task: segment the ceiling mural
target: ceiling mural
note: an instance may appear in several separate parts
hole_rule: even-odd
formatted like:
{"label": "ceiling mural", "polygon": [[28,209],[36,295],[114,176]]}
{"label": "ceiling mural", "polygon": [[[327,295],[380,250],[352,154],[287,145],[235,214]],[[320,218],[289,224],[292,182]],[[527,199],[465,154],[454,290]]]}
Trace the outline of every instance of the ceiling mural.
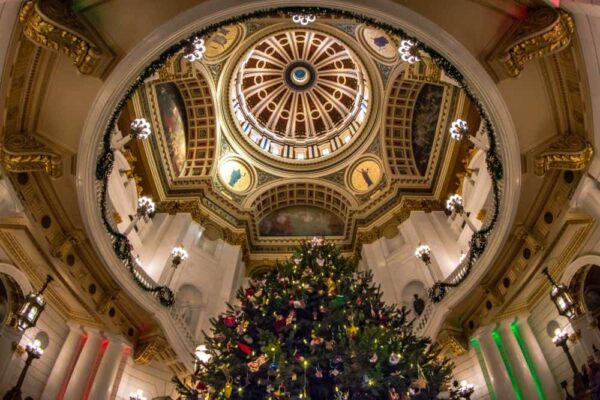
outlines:
{"label": "ceiling mural", "polygon": [[259,224],[259,234],[262,236],[279,236],[283,237],[298,236],[303,237],[326,236],[340,236],[344,234],[344,222],[340,217],[329,211],[317,207],[309,206],[290,206],[273,212],[264,217]]}
{"label": "ceiling mural", "polygon": [[186,135],[187,123],[187,114],[182,97],[175,83],[169,82],[156,85],[155,88],[161,123],[168,152],[176,176],[180,175],[187,158],[187,139]]}
{"label": "ceiling mural", "polygon": [[[287,17],[275,17],[265,20],[253,20],[221,26],[205,39],[203,59],[190,62],[183,51],[174,55],[144,83],[131,100],[130,114],[148,119],[156,133],[146,146],[135,144],[140,159],[132,166],[143,174],[143,191],[157,200],[159,209],[179,210],[193,203],[197,214],[207,215],[203,222],[222,232],[222,238],[230,238],[232,232],[242,238],[247,257],[289,252],[301,237],[316,235],[328,236],[346,252],[355,251],[366,231],[376,230],[412,210],[441,209],[447,195],[458,186],[469,145],[451,141],[448,132],[451,122],[458,118],[467,118],[472,106],[464,92],[445,77],[426,54],[420,54],[424,61],[415,65],[401,60],[397,51],[401,38],[376,28],[350,20],[321,18],[308,26],[300,26]],[[477,127],[480,119],[471,115],[470,123]],[[128,121],[133,115],[122,115]]]}

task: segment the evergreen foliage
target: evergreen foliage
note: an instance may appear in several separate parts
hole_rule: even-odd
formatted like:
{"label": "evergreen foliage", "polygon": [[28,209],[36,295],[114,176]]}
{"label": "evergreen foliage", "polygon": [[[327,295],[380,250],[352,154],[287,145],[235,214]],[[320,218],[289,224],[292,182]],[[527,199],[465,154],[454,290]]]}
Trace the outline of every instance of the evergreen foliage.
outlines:
{"label": "evergreen foliage", "polygon": [[430,339],[415,336],[412,327],[413,317],[407,309],[382,303],[380,287],[373,284],[371,272],[356,272],[349,260],[341,256],[335,246],[315,237],[301,246],[288,261],[280,264],[260,279],[253,279],[247,288],[240,289],[237,295],[240,305],[229,305],[227,312],[212,321],[212,333],[205,338],[210,360],[199,365],[192,379],[193,389],[176,380],[180,392],[184,398],[235,399],[305,399],[318,400],[341,399],[433,399],[449,377],[452,367],[447,359],[440,359],[436,351],[429,347]]}

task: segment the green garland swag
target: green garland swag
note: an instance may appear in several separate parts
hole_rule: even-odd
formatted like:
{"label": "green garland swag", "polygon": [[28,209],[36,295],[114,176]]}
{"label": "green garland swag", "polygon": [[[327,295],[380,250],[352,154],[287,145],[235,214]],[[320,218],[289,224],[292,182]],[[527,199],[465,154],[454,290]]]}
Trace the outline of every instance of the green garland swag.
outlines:
{"label": "green garland swag", "polygon": [[470,242],[470,249],[465,260],[464,272],[456,282],[437,281],[429,291],[430,298],[436,303],[442,301],[450,288],[456,287],[466,279],[470,272],[476,259],[482,255],[487,245],[487,240],[499,217],[500,182],[503,178],[503,163],[497,151],[497,145],[494,128],[484,107],[470,88],[461,72],[449,61],[436,50],[419,41],[401,29],[349,11],[337,10],[325,7],[281,7],[256,11],[230,18],[208,26],[173,44],[143,70],[129,87],[113,111],[104,132],[101,153],[97,159],[96,178],[99,184],[97,189],[103,223],[112,240],[115,253],[129,270],[137,284],[144,290],[156,293],[162,305],[169,307],[174,303],[174,295],[168,287],[160,286],[155,287],[149,286],[140,281],[134,273],[134,262],[131,253],[131,246],[127,238],[116,229],[111,222],[107,205],[107,187],[108,179],[114,163],[114,154],[110,147],[111,135],[120,114],[128,102],[146,79],[161,69],[168,59],[190,44],[195,37],[204,37],[208,36],[223,26],[264,17],[273,17],[290,16],[294,14],[312,14],[318,16],[333,16],[351,20],[378,28],[393,36],[397,36],[412,40],[420,51],[427,53],[437,66],[458,83],[475,106],[486,128],[489,142],[489,149],[486,154],[486,165],[492,179],[493,209],[487,225],[473,235]]}

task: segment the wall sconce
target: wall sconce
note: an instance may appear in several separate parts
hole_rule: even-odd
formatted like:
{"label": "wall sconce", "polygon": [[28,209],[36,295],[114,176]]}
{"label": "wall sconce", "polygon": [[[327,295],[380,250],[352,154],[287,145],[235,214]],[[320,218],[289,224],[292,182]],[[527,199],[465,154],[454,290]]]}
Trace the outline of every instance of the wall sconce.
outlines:
{"label": "wall sconce", "polygon": [[558,347],[562,348],[568,360],[570,366],[573,372],[573,389],[575,394],[575,398],[579,399],[583,397],[585,393],[586,389],[584,384],[582,375],[578,369],[572,356],[569,349],[568,345],[569,333],[562,329],[556,329],[552,338],[553,343]]}
{"label": "wall sconce", "polygon": [[419,244],[415,251],[415,256],[425,264],[428,266],[431,264],[431,255],[432,253],[430,247],[426,244]]}
{"label": "wall sconce", "polygon": [[130,129],[129,134],[116,141],[112,149],[115,150],[121,150],[129,141],[134,140],[143,140],[149,137],[151,133],[151,128],[149,123],[146,119],[142,118],[137,118],[132,121],[130,125]]}
{"label": "wall sconce", "polygon": [[461,141],[465,137],[478,148],[484,151],[489,150],[489,146],[479,139],[471,135],[470,135],[468,126],[467,122],[461,119],[456,119],[458,120],[453,121],[449,130],[450,135],[453,140]]}
{"label": "wall sconce", "polygon": [[153,216],[155,209],[155,204],[152,199],[146,196],[143,196],[138,198],[136,214],[135,215],[127,227],[123,232],[126,237],[136,225],[139,220],[143,217],[148,216]]}

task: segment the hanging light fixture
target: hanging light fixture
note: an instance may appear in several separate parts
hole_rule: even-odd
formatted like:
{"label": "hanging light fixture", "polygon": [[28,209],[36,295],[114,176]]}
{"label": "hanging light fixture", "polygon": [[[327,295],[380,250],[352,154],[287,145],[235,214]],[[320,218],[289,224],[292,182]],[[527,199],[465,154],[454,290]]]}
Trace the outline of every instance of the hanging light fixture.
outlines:
{"label": "hanging light fixture", "polygon": [[204,54],[206,50],[204,39],[198,37],[194,37],[192,41],[187,45],[183,58],[190,62],[193,62],[202,59]]}
{"label": "hanging light fixture", "polygon": [[413,64],[420,61],[420,58],[418,54],[418,50],[416,46],[416,43],[410,40],[406,39],[401,41],[398,51],[402,60],[410,64]]}
{"label": "hanging light fixture", "polygon": [[136,392],[130,393],[129,398],[129,400],[147,400],[147,399],[144,395],[142,390],[140,389],[139,388]]}
{"label": "hanging light fixture", "polygon": [[17,315],[17,329],[22,332],[30,328],[35,326],[41,314],[45,308],[46,304],[43,294],[48,285],[55,279],[48,274],[45,282],[39,291],[33,292],[27,295],[25,299],[25,302]]}
{"label": "hanging light fixture", "polygon": [[571,321],[576,315],[576,305],[571,294],[566,286],[562,284],[557,284],[554,280],[549,273],[548,268],[543,268],[542,273],[547,277],[551,284],[551,291],[550,296],[557,309],[560,315],[566,317]]}
{"label": "hanging light fixture", "polygon": [[432,253],[430,247],[426,244],[419,244],[415,251],[415,256],[425,264],[428,266],[431,264],[431,255]]}
{"label": "hanging light fixture", "polygon": [[292,17],[292,21],[303,26],[305,26],[316,21],[316,16],[312,14],[294,14]]}

